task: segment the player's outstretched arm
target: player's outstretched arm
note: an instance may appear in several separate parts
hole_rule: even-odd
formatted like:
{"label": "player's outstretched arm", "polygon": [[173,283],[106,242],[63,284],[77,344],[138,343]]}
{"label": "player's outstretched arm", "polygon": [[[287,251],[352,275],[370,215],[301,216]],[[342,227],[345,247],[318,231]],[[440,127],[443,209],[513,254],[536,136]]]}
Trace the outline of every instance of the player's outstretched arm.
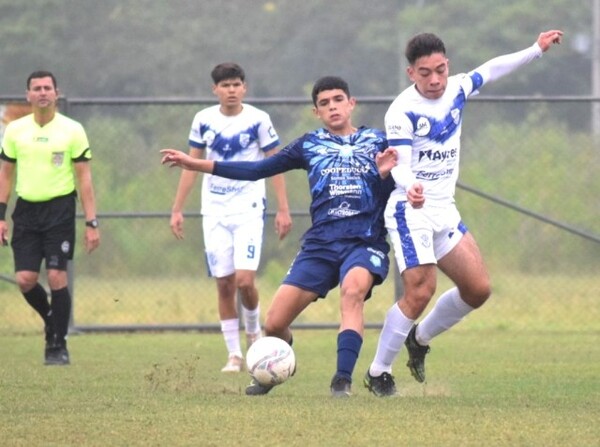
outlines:
{"label": "player's outstretched arm", "polygon": [[543,52],[545,52],[554,44],[559,44],[562,42],[563,32],[560,30],[550,30],[545,32],[541,32],[537,40],[537,44],[539,45]]}
{"label": "player's outstretched arm", "polygon": [[214,161],[210,160],[195,158],[181,151],[174,149],[162,149],[160,151],[162,155],[161,164],[167,165],[172,168],[176,166],[188,170],[197,171],[211,174],[214,169]]}
{"label": "player's outstretched arm", "polygon": [[489,82],[495,81],[508,74],[538,58],[554,44],[561,44],[563,32],[559,30],[551,30],[540,33],[535,43],[529,47],[517,52],[496,57],[488,61],[473,71],[472,73],[478,73],[481,77],[481,84],[476,86],[478,88]]}

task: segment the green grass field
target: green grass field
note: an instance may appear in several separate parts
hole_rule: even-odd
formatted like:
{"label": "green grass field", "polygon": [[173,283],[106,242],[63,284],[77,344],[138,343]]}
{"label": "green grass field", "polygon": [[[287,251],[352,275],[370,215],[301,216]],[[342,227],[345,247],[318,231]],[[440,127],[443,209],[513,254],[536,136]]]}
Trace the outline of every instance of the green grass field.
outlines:
{"label": "green grass field", "polygon": [[4,446],[359,446],[371,445],[386,446],[598,446],[600,442],[600,343],[598,331],[512,331],[504,329],[466,329],[458,327],[435,340],[427,363],[428,383],[417,384],[404,365],[406,353],[402,352],[394,371],[400,396],[384,399],[370,395],[362,385],[362,377],[374,353],[379,331],[368,330],[355,374],[352,398],[340,400],[329,397],[329,382],[334,371],[336,330],[296,330],[294,339],[299,371],[291,380],[262,397],[246,397],[242,391],[249,380],[247,373],[226,376],[219,371],[226,358],[221,334],[189,332],[177,333],[89,334],[70,336],[71,365],[67,367],[46,367],[42,365],[43,340],[41,334],[0,335],[0,412],[0,444]]}

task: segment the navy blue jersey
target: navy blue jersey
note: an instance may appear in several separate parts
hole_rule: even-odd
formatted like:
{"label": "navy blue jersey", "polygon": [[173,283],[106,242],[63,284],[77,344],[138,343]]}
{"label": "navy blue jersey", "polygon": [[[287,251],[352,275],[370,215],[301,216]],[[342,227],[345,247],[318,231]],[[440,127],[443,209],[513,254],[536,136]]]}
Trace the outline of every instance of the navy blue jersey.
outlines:
{"label": "navy blue jersey", "polygon": [[334,135],[322,128],[308,133],[299,138],[274,155],[263,160],[254,162],[215,162],[213,174],[225,177],[246,180],[257,180],[294,169],[303,169],[307,171],[311,198],[310,212],[313,226],[304,234],[304,240],[323,242],[346,239],[360,239],[368,242],[385,240],[386,231],[384,226],[383,213],[387,199],[394,185],[390,175],[387,181],[382,181],[378,173],[375,161],[376,154],[388,147],[384,131],[377,129],[361,127],[353,135],[343,136]]}

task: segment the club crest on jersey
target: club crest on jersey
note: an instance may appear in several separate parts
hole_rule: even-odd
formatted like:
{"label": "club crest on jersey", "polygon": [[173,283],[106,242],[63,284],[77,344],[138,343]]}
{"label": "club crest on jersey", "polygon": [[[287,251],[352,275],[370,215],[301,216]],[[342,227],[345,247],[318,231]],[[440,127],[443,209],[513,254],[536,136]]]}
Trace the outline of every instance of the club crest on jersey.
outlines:
{"label": "club crest on jersey", "polygon": [[415,131],[415,135],[418,136],[424,136],[428,135],[431,129],[431,125],[429,121],[426,117],[420,117],[417,122]]}
{"label": "club crest on jersey", "polygon": [[246,133],[241,133],[239,136],[239,142],[241,146],[241,147],[245,148],[249,145],[250,141],[250,135]]}
{"label": "club crest on jersey", "polygon": [[215,132],[211,130],[209,130],[205,132],[203,136],[205,142],[208,147],[212,146],[216,136]]}
{"label": "club crest on jersey", "polygon": [[58,167],[62,166],[64,159],[64,152],[52,152],[52,162],[53,166]]}
{"label": "club crest on jersey", "polygon": [[460,121],[460,110],[457,108],[453,108],[450,113],[452,118],[455,125],[458,125]]}

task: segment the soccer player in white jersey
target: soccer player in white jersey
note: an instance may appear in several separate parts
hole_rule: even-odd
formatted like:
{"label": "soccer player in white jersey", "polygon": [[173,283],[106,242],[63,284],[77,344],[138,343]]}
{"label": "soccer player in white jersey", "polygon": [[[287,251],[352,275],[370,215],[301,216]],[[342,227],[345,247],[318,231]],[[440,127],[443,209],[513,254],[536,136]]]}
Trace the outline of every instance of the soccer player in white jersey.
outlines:
{"label": "soccer player in white jersey", "polygon": [[[239,291],[247,343],[246,349],[261,335],[259,297],[255,284],[255,278],[261,255],[266,198],[265,181],[238,181],[205,174],[202,181],[201,208],[206,258],[210,276],[216,277],[220,323],[228,353],[228,360],[221,372],[240,372],[244,364],[239,333],[240,321],[237,309],[236,296]],[[244,70],[235,63],[221,63],[212,70],[213,91],[220,103],[199,111],[193,119],[189,136],[189,153],[191,157],[218,160],[257,161],[276,153],[279,142],[278,136],[267,113],[243,102],[247,89]],[[172,210],[170,225],[173,233],[177,239],[184,239],[184,217],[182,213],[185,201],[194,185],[198,172],[182,171]],[[280,239],[284,238],[292,228],[283,175],[273,176],[273,184],[278,206],[275,218],[275,229]]]}
{"label": "soccer player in white jersey", "polygon": [[[477,244],[463,223],[454,201],[455,186],[458,176],[462,114],[468,97],[485,84],[495,80],[538,58],[554,44],[560,43],[563,33],[557,29],[541,33],[533,45],[521,51],[492,59],[469,73],[449,76],[444,43],[434,34],[426,33],[415,36],[408,42],[405,54],[409,64],[407,72],[413,84],[395,99],[385,116],[385,128],[390,147],[378,163],[381,174],[391,171],[396,184],[386,207],[385,218],[404,286],[404,294],[387,312],[375,356],[364,379],[365,386],[378,397],[396,394],[392,365],[404,343],[408,352],[408,367],[417,382],[425,382],[424,360],[432,339],[461,321],[468,313],[482,305],[491,294],[490,280]],[[415,323],[429,303],[436,289],[437,267],[452,280],[455,286],[441,295],[432,310],[419,324]]]}

